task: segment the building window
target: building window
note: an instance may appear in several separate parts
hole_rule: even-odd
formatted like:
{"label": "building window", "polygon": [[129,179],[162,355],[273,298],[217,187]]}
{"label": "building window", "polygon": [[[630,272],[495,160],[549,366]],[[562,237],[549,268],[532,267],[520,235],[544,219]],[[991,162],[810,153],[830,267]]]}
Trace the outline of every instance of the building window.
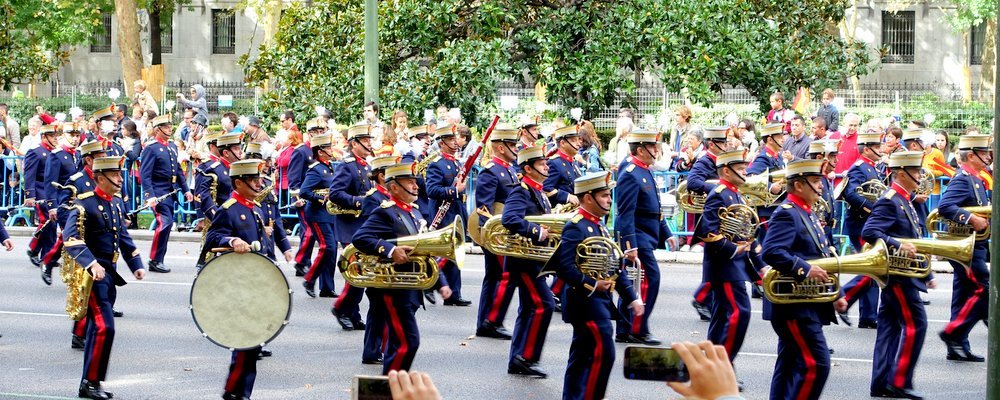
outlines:
{"label": "building window", "polygon": [[914,37],[915,15],[915,11],[904,11],[894,12],[882,11],[882,47],[886,50],[882,59],[882,63],[910,64],[914,64]]}
{"label": "building window", "polygon": [[982,65],[982,54],[984,45],[986,38],[986,23],[981,23],[972,27],[970,34],[970,46],[969,57],[970,55],[969,64],[972,65]]}
{"label": "building window", "polygon": [[212,9],[212,38],[213,42],[212,51],[213,54],[235,54],[235,22],[236,24],[235,14],[232,10]]}
{"label": "building window", "polygon": [[160,34],[161,42],[161,54],[172,54],[173,36],[173,25],[171,20],[171,24],[165,27],[161,28]]}
{"label": "building window", "polygon": [[101,16],[102,22],[101,27],[97,28],[92,36],[90,50],[93,53],[111,53],[112,39],[111,40],[112,28],[112,15],[109,13],[103,13]]}

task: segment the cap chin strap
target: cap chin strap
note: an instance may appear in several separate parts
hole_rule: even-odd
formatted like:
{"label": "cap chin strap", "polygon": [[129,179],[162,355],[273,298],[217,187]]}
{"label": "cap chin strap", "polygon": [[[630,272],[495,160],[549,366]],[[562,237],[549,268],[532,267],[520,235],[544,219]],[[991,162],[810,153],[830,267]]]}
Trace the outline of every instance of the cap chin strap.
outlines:
{"label": "cap chin strap", "polygon": [[729,170],[737,177],[741,180],[741,183],[745,183],[746,182],[746,178],[742,175],[740,174],[731,167],[731,165],[726,165],[725,168]]}
{"label": "cap chin strap", "polygon": [[576,146],[570,141],[566,138],[564,138],[560,140],[562,140],[566,141],[567,144],[575,150],[573,151],[579,152],[580,148]]}
{"label": "cap chin strap", "polygon": [[988,168],[990,164],[991,163],[988,163],[984,160],[982,158],[979,154],[977,150],[973,150],[972,152],[981,163],[983,163],[984,167],[984,168]]}
{"label": "cap chin strap", "polygon": [[908,168],[903,168],[903,171],[918,187],[920,183],[920,179],[915,178],[907,169]]}
{"label": "cap chin strap", "polygon": [[816,189],[805,179],[803,179],[803,183],[805,183],[807,187],[809,187],[811,191],[812,191],[820,198],[822,198],[823,197],[821,193],[816,191]]}
{"label": "cap chin strap", "polygon": [[547,174],[543,173],[539,170],[534,167],[533,164],[534,160],[525,165],[525,168],[529,168],[529,167],[539,175],[540,175],[544,178],[548,178],[550,176]]}
{"label": "cap chin strap", "polygon": [[122,188],[122,184],[116,183],[110,178],[106,175],[106,171],[101,171],[101,176],[102,176],[109,181],[109,183],[120,190]]}
{"label": "cap chin strap", "polygon": [[370,154],[374,154],[372,150],[367,146],[366,146],[358,139],[356,138],[352,140],[354,140],[356,144],[360,145],[363,148]]}
{"label": "cap chin strap", "polygon": [[240,177],[242,178],[237,178],[250,188],[254,192],[254,196],[255,196],[259,194],[264,190],[263,185],[259,186],[256,186],[252,184],[245,178]]}
{"label": "cap chin strap", "polygon": [[604,211],[605,213],[609,213],[610,212],[610,208],[606,208],[600,204],[599,200],[598,202],[595,195],[594,197],[593,191],[591,191],[586,193],[582,196],[589,195],[593,198],[595,203],[597,207]]}

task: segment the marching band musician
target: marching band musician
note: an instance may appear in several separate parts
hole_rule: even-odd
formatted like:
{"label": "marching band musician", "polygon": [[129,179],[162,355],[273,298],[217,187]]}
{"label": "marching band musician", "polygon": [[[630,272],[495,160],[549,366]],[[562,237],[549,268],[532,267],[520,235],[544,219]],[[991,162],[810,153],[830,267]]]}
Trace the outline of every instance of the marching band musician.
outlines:
{"label": "marching band musician", "polygon": [[[705,129],[706,153],[695,161],[686,179],[688,191],[694,194],[705,195],[713,189],[715,185],[706,181],[718,179],[716,168],[716,159],[719,154],[727,151],[727,127],[711,127]],[[711,284],[704,281],[696,290],[693,296],[692,304],[702,321],[707,321],[711,319],[711,310],[713,302]],[[651,305],[648,310],[647,315],[652,311]]]}
{"label": "marching band musician", "polygon": [[[44,192],[48,211],[48,218],[55,220],[60,228],[65,229],[67,210],[66,206],[69,201],[73,200],[71,191],[51,186],[51,182],[61,185],[69,185],[70,176],[78,171],[80,162],[76,153],[79,142],[81,131],[74,123],[64,123],[60,129],[63,133],[62,142],[59,147],[53,151],[46,161],[44,179],[46,188]],[[58,265],[59,256],[62,252],[64,240],[56,240],[55,245],[48,251],[43,259],[44,265],[41,276],[43,281],[46,285],[51,285],[52,281],[51,275],[52,269]]]}
{"label": "marching band musician", "polygon": [[[295,276],[305,276],[310,264],[313,251],[317,238],[318,233],[313,231],[309,223],[301,223],[307,220],[306,215],[305,200],[296,198],[308,169],[314,162],[314,151],[311,145],[311,139],[303,138],[303,142],[296,147],[291,155],[287,172],[288,187],[296,205],[302,230],[299,247],[295,257]],[[310,138],[324,134],[327,129],[327,122],[321,119],[312,119],[307,122],[307,128],[306,132]],[[302,134],[294,131],[288,134]]]}
{"label": "marching band musician", "polygon": [[[111,106],[97,111],[92,115],[98,126],[97,130],[93,132],[86,132],[85,136],[88,141],[99,141],[103,143],[109,156],[124,156],[125,152],[123,147],[108,137],[110,135],[112,138],[117,135],[120,136],[121,124],[116,122],[113,110],[116,106]],[[85,127],[81,126],[81,130]]]}
{"label": "marching band musician", "polygon": [[[876,164],[881,158],[881,141],[878,133],[858,134],[857,142],[861,158],[846,172],[848,181],[843,195],[848,207],[848,214],[844,222],[844,228],[852,246],[856,252],[860,252],[862,247],[861,236],[861,231],[874,205],[874,201],[858,193],[858,189],[863,183],[871,181],[884,182],[884,177],[878,171]],[[847,302],[849,309],[855,302],[860,300],[860,316],[858,324],[859,328],[873,329],[877,328],[877,312],[879,296],[879,289],[870,276],[859,275],[843,286],[844,298]],[[851,322],[846,310],[839,314],[842,321],[850,326]]]}
{"label": "marching band musician", "polygon": [[653,252],[655,248],[676,247],[676,241],[662,216],[659,195],[650,167],[657,157],[659,150],[660,134],[653,132],[637,131],[629,134],[627,140],[630,146],[631,158],[626,167],[619,171],[617,185],[615,191],[617,218],[616,227],[617,239],[628,261],[633,265],[642,269],[643,279],[639,295],[645,305],[645,312],[641,315],[633,315],[627,304],[621,301],[619,307],[625,319],[619,321],[616,327],[616,342],[639,343],[654,345],[661,344],[660,340],[652,336],[649,327],[649,318],[655,306],[660,287],[660,271]]}
{"label": "marching band musician", "polygon": [[[402,155],[402,161],[407,162],[416,163],[424,161],[428,154],[428,150],[432,142],[433,125],[422,125],[409,128],[409,132],[411,137],[411,150]],[[433,204],[426,192],[425,176],[418,176],[417,181],[419,188],[418,199],[416,203],[419,207],[421,213],[431,213],[431,215],[423,214],[424,219],[433,218],[434,209]],[[433,301],[433,295],[427,299]],[[431,301],[432,305],[435,302]]]}
{"label": "marching band musician", "polygon": [[[747,176],[751,176],[785,169],[785,160],[780,153],[785,141],[783,129],[785,124],[777,123],[763,125],[760,131],[764,146],[747,168]],[[776,208],[773,204],[756,208],[761,224],[756,233],[758,242],[762,242],[767,230],[767,220]],[[777,195],[781,193],[783,189],[782,185],[772,179],[768,189],[771,194]],[[759,288],[759,281],[755,281],[752,286],[752,298],[760,298],[762,294]],[[750,276],[757,278],[751,274]]]}
{"label": "marching band musician", "polygon": [[156,222],[156,226],[151,248],[149,266],[149,271],[153,272],[166,273],[170,272],[170,268],[162,263],[167,250],[167,246],[174,219],[174,196],[168,196],[161,201],[157,200],[160,196],[165,196],[174,189],[179,189],[187,202],[193,201],[193,196],[189,189],[178,159],[177,146],[170,142],[172,134],[170,115],[163,115],[155,118],[148,124],[152,127],[155,140],[149,143],[142,152],[141,157],[140,174],[144,200],[154,211]]}
{"label": "marching band musician", "polygon": [[[925,155],[928,149],[925,148],[922,140],[924,136],[924,129],[907,129],[902,132],[902,141],[903,145],[907,151],[917,151]],[[928,202],[929,194],[925,193],[918,194],[914,193],[912,200],[913,206],[917,214],[919,224],[921,228],[920,237],[923,237],[926,230],[925,222],[929,212]]]}
{"label": "marching band musician", "polygon": [[[969,333],[979,321],[986,322],[988,314],[988,299],[990,279],[988,239],[975,241],[972,263],[967,267],[955,261],[949,261],[955,272],[951,308],[951,319],[939,336],[945,343],[948,351],[947,360],[983,362],[984,358],[971,352],[968,337]],[[938,209],[942,217],[962,225],[970,225],[977,233],[989,228],[989,219],[962,209],[971,206],[991,206],[991,201],[987,192],[990,187],[982,180],[981,172],[988,169],[993,161],[993,157],[989,135],[966,134],[960,137],[958,145],[961,170],[951,180],[941,198]]]}
{"label": "marching band musician", "polygon": [[[476,182],[476,223],[481,227],[492,215],[501,214],[509,195],[519,183],[516,169],[511,165],[517,158],[518,130],[498,126],[490,136],[491,148],[493,156],[480,173]],[[512,338],[511,334],[503,325],[515,288],[510,272],[504,269],[504,256],[493,254],[484,248],[485,271],[477,316],[477,325],[476,336],[496,338],[508,340]]]}
{"label": "marching band musician", "polygon": [[[508,374],[526,375],[544,378],[548,374],[537,366],[541,356],[554,306],[554,300],[544,278],[538,276],[545,263],[514,257],[505,257],[504,266],[518,290],[520,307],[514,328],[508,364]],[[548,227],[528,221],[524,217],[551,214],[551,206],[545,193],[541,182],[548,173],[548,164],[545,159],[543,145],[521,149],[517,155],[518,164],[523,172],[522,182],[510,192],[503,210],[501,222],[506,229],[529,240],[535,245],[546,245],[549,241]]]}
{"label": "marching band musician", "polygon": [[[829,350],[821,327],[835,321],[834,309],[846,310],[846,303],[842,298],[835,301],[832,307],[826,303],[807,303],[773,304],[765,299],[763,303],[763,319],[771,321],[771,325],[778,337],[778,355],[771,381],[770,399],[819,399],[830,371]],[[819,267],[810,266],[806,261],[831,256],[835,254],[825,236],[821,234],[821,227],[812,212],[812,207],[821,194],[822,186],[821,161],[805,159],[791,162],[786,167],[786,187],[788,197],[770,218],[770,226],[763,245],[762,257],[765,262],[783,275],[794,277],[798,282],[808,278],[826,281],[830,279],[826,271]]]}
{"label": "marching band musician", "polygon": [[579,205],[579,200],[573,193],[573,186],[575,179],[581,175],[575,163],[574,159],[580,148],[579,126],[575,124],[557,129],[552,135],[557,144],[557,152],[550,156],[548,162],[549,172],[543,183],[543,187],[552,204],[566,204]]}
{"label": "marching band musician", "polygon": [[80,194],[75,205],[68,208],[63,234],[66,250],[76,263],[88,270],[93,279],[86,317],[87,324],[82,376],[79,388],[79,397],[103,400],[111,398],[113,393],[104,392],[101,382],[105,380],[115,334],[114,314],[112,310],[116,297],[117,287],[127,283],[116,270],[116,263],[120,254],[124,255],[126,263],[137,280],[142,280],[146,273],[138,251],[131,238],[126,227],[124,204],[119,195],[123,181],[121,171],[124,160],[121,156],[97,158],[92,166],[96,185],[94,191]]}
{"label": "marching band musician", "polygon": [[[196,170],[195,185],[195,200],[200,204],[200,208],[207,221],[212,221],[221,204],[228,200],[232,192],[232,181],[229,175],[232,163],[241,160],[243,156],[241,144],[243,136],[241,132],[223,134],[223,135],[215,137],[214,143],[209,136],[210,143],[209,148],[215,148],[217,153],[210,155],[211,162],[206,162],[204,167],[199,166]],[[203,250],[200,254],[196,264],[198,269],[204,266],[207,252]]]}
{"label": "marching band musician", "polygon": [[[914,369],[922,348],[927,328],[927,315],[919,293],[936,286],[932,274],[925,279],[890,276],[882,292],[878,316],[878,328],[875,343],[871,387],[871,397],[922,399],[922,395],[912,390]],[[880,239],[896,250],[896,255],[913,259],[917,253],[913,243],[899,243],[898,238],[914,239],[922,237],[922,229],[911,199],[913,192],[921,182],[922,151],[902,151],[891,154],[887,163],[892,172],[892,185],[876,203],[862,231],[862,237],[866,242],[873,243]]]}
{"label": "marching band musician", "polygon": [[[408,254],[414,247],[403,245],[395,245],[389,240],[417,234],[420,226],[426,225],[419,213],[413,206],[413,202],[417,200],[417,185],[412,163],[404,163],[386,167],[385,174],[390,200],[383,202],[363,224],[354,237],[352,243],[359,251],[367,254],[378,255],[392,260],[397,270],[419,267],[410,262]],[[388,329],[387,343],[382,372],[384,374],[394,370],[409,370],[412,364],[420,343],[419,331],[415,317],[415,312],[421,305],[421,294],[418,290],[368,288],[369,296],[381,296],[384,307],[384,316]],[[442,287],[442,296],[447,300],[451,293],[447,287]]]}
{"label": "marching band musician", "polygon": [[[265,163],[258,158],[232,162],[229,176],[232,181],[233,190],[227,200],[218,207],[206,236],[203,253],[209,252],[215,248],[228,248],[237,253],[241,254],[253,251],[251,244],[255,242],[262,244],[257,253],[265,254],[264,244],[269,242],[263,219],[263,211],[254,199],[264,188],[260,174]],[[227,378],[224,385],[223,400],[250,399],[256,376],[256,364],[261,351],[260,346],[247,350],[233,350]]]}
{"label": "marching band musician", "polygon": [[[459,150],[456,134],[457,125],[447,125],[436,129],[435,138],[439,145],[442,157],[429,165],[426,171],[426,183],[428,196],[434,203],[434,207],[424,215],[436,216],[445,201],[450,201],[450,208],[446,210],[443,218],[437,228],[451,224],[457,217],[461,217],[463,222],[468,219],[467,210],[465,205],[467,176],[460,181],[456,179],[464,165],[460,164],[455,157]],[[472,302],[461,297],[461,272],[453,261],[441,258],[440,267],[441,271],[439,286],[448,286],[452,294],[450,298],[443,301],[444,305],[453,306],[469,306]]]}
{"label": "marching band musician", "polygon": [[317,191],[328,191],[333,182],[332,151],[332,135],[325,133],[311,137],[311,146],[315,160],[309,167],[302,182],[299,197],[305,201],[305,222],[309,224],[311,231],[320,245],[316,256],[306,274],[303,284],[306,294],[310,297],[316,298],[315,287],[318,279],[321,294],[331,295],[335,289],[334,273],[337,245],[333,230],[334,216],[327,212],[325,204],[330,194],[317,194]]}
{"label": "marching band musician", "polygon": [[42,266],[41,256],[47,255],[41,252],[51,250],[57,241],[57,228],[55,223],[49,218],[48,207],[45,197],[49,184],[45,178],[45,168],[48,158],[58,145],[57,127],[53,125],[45,125],[40,128],[39,136],[41,136],[40,145],[28,151],[23,158],[24,194],[26,207],[34,207],[38,220],[37,227],[29,244],[28,253],[29,258],[34,266]]}
{"label": "marching band musician", "polygon": [[[712,316],[708,331],[708,339],[714,343],[725,347],[732,362],[742,346],[750,320],[750,301],[745,284],[751,280],[748,274],[748,266],[757,271],[764,266],[759,254],[760,246],[754,237],[740,237],[724,230],[722,212],[732,205],[745,205],[738,186],[745,182],[744,174],[747,164],[740,149],[719,154],[716,159],[719,183],[707,197],[702,217],[695,229],[695,234],[706,244],[703,261],[703,281],[709,283],[715,300],[712,305]],[[742,225],[749,221],[736,220]]]}
{"label": "marching band musician", "polygon": [[822,181],[823,187],[821,195],[821,199],[826,202],[828,208],[824,213],[814,212],[823,229],[823,233],[831,244],[835,244],[834,237],[834,230],[836,226],[837,218],[834,212],[836,204],[833,198],[833,179],[830,179],[830,175],[835,171],[836,167],[838,151],[837,147],[838,142],[834,140],[817,140],[810,143],[808,151],[808,154],[811,159],[823,160],[821,170],[823,177]]}
{"label": "marching band musician", "polygon": [[[372,187],[370,176],[371,172],[366,159],[374,153],[371,148],[372,130],[381,129],[371,125],[363,124],[350,127],[348,131],[348,147],[349,155],[336,167],[330,192],[329,201],[346,210],[362,210],[362,203],[366,194]],[[365,324],[361,317],[359,305],[364,295],[364,289],[352,286],[345,280],[344,287],[338,299],[334,302],[331,311],[342,328],[346,330],[364,330]],[[335,238],[344,248],[348,245],[363,221],[360,217],[347,214],[334,215]]]}
{"label": "marching band musician", "polygon": [[[265,254],[273,261],[277,261],[276,255],[274,251],[275,245],[283,255],[286,262],[291,262],[293,258],[291,246],[282,223],[282,219],[277,198],[272,189],[259,203],[262,212],[262,217],[265,228],[265,232],[270,239],[270,243],[264,247]],[[274,182],[272,178],[273,164],[271,154],[264,154],[261,148],[261,143],[253,142],[247,144],[244,158],[248,160],[253,159],[262,159],[264,163],[260,173],[263,188],[274,188]],[[267,349],[261,351],[267,355]]]}
{"label": "marching band musician", "polygon": [[[385,305],[381,293],[366,288],[365,295],[369,301],[369,305],[365,323],[362,325],[364,330],[364,345],[362,355],[362,364],[383,364],[382,348],[386,338],[384,331],[386,327],[385,314]],[[371,161],[371,167],[370,178],[374,187],[368,191],[362,203],[360,220],[365,221],[380,207],[382,203],[390,199],[390,193],[386,187],[386,169],[399,161],[400,157],[388,155],[376,157]]]}
{"label": "marching band musician", "polygon": [[537,117],[533,119],[525,119],[519,129],[519,140],[517,144],[517,151],[519,152],[526,148],[535,146],[539,137]]}
{"label": "marching band musician", "polygon": [[593,172],[576,179],[574,193],[579,198],[581,203],[576,215],[563,228],[561,242],[552,257],[549,266],[553,266],[567,287],[562,293],[564,309],[562,315],[563,321],[572,325],[573,333],[569,358],[563,385],[563,399],[604,399],[609,377],[616,358],[611,318],[621,318],[613,302],[612,292],[616,290],[635,315],[641,315],[645,308],[635,294],[632,281],[618,261],[617,278],[597,280],[581,272],[577,264],[577,247],[585,239],[596,236],[612,238],[601,221],[609,212],[612,205],[611,191],[614,186],[610,172]]}

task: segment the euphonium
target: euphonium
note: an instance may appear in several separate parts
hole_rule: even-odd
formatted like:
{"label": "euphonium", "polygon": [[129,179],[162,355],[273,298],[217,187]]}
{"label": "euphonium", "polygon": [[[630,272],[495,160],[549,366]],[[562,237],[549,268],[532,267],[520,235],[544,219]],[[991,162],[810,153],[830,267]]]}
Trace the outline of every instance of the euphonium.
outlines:
{"label": "euphonium", "polygon": [[[83,319],[86,315],[88,310],[88,303],[94,279],[92,275],[82,266],[77,263],[70,255],[64,247],[63,252],[63,265],[61,269],[60,275],[67,287],[67,292],[66,305],[65,309],[70,318],[76,321]],[[79,240],[84,240],[84,235],[85,231],[84,224],[86,213],[82,206],[78,205],[73,205],[72,207],[77,209],[79,215],[77,219],[77,230],[80,236]]]}
{"label": "euphonium", "polygon": [[[914,278],[924,278],[929,275],[931,268],[929,254],[953,260],[963,264],[968,264],[972,259],[976,236],[971,234],[963,240],[935,240],[900,238],[894,238],[902,244],[909,243],[915,246],[917,255],[913,258],[906,257],[898,253],[898,249],[891,250],[889,256],[889,275]],[[864,250],[868,249],[871,245],[866,245]]]}
{"label": "euphonium", "polygon": [[873,202],[878,200],[878,199],[887,189],[886,185],[881,181],[877,179],[871,179],[871,180],[864,182],[855,189],[857,194]]}
{"label": "euphonium", "polygon": [[[707,193],[701,194],[690,192],[687,188],[687,180],[681,182],[676,189],[678,205],[686,212],[690,214],[701,214],[704,209],[704,205],[707,198]],[[711,183],[718,184],[718,180],[710,180],[705,183]]]}
{"label": "euphonium", "polygon": [[[942,217],[939,213],[939,209],[934,209],[928,216],[926,220],[926,227],[933,237],[940,239],[959,239],[964,238],[971,234],[976,233],[976,240],[986,240],[990,238],[991,233],[989,228],[981,232],[974,232],[971,224],[961,224]],[[992,206],[974,206],[970,207],[963,207],[964,210],[989,220],[992,214]]]}
{"label": "euphonium", "polygon": [[413,271],[400,271],[392,261],[379,255],[369,255],[361,253],[352,245],[348,245],[344,250],[343,256],[337,264],[345,280],[354,286],[364,288],[422,290],[432,287],[438,280],[438,265],[435,257],[452,259],[460,269],[464,263],[464,243],[465,233],[462,220],[459,216],[450,226],[437,230],[393,239],[387,241],[398,246],[410,246],[414,249],[408,253],[414,266]]}
{"label": "euphonium", "polygon": [[555,206],[551,209],[551,213],[555,214],[570,213],[575,213],[579,207],[579,205],[575,205],[571,203],[566,203]]}
{"label": "euphonium", "polygon": [[806,261],[812,267],[819,267],[827,271],[831,277],[831,281],[823,282],[808,277],[800,283],[794,277],[782,275],[775,269],[769,270],[763,278],[763,285],[766,298],[773,303],[778,304],[809,303],[827,303],[836,300],[840,294],[840,286],[838,274],[844,273],[851,274],[860,274],[872,277],[880,286],[884,286],[889,274],[889,256],[887,247],[884,241],[879,240],[868,251],[848,256],[838,257],[838,256]]}
{"label": "euphonium", "polygon": [[784,182],[784,170],[778,170],[773,172],[760,174],[748,177],[740,187],[739,191],[744,198],[748,206],[753,207],[764,207],[773,205],[783,193],[773,194],[770,191],[771,182],[780,184]]}
{"label": "euphonium", "polygon": [[495,215],[486,221],[481,230],[482,247],[497,255],[514,257],[544,262],[550,259],[559,243],[564,225],[573,217],[574,213],[564,213],[560,214],[549,214],[524,217],[527,221],[547,227],[549,236],[547,243],[541,246],[533,244],[531,239],[512,233],[501,224],[502,215]]}
{"label": "euphonium", "polygon": [[750,241],[754,240],[756,230],[759,224],[759,218],[755,209],[745,204],[733,204],[725,208],[720,208],[718,211],[720,223],[719,229],[722,235],[731,241],[736,242]]}
{"label": "euphonium", "polygon": [[314,192],[317,196],[326,197],[327,199],[324,204],[327,212],[331,215],[341,215],[348,214],[352,215],[356,217],[360,216],[362,210],[347,209],[341,207],[332,201],[327,197],[329,195],[330,189],[321,189],[319,190],[315,190]]}

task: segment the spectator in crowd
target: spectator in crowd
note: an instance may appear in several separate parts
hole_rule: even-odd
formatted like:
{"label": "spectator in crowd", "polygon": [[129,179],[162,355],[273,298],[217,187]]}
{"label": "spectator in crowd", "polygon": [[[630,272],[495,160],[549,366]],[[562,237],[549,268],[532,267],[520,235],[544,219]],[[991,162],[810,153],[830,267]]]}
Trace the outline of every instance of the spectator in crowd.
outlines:
{"label": "spectator in crowd", "polygon": [[703,143],[704,141],[704,133],[699,127],[688,131],[685,139],[686,143],[682,148],[674,166],[674,170],[681,172],[686,172],[690,170],[696,160],[704,154],[705,150]]}
{"label": "spectator in crowd", "polygon": [[942,154],[945,163],[953,168],[957,168],[957,154],[951,151],[950,137],[946,130],[937,130],[935,137],[935,146]]}
{"label": "spectator in crowd", "polygon": [[181,107],[193,109],[196,115],[203,115],[207,121],[209,117],[207,107],[206,90],[201,84],[193,84],[189,90],[190,99],[186,98],[182,93],[177,93],[176,98],[177,96],[178,103]]}
{"label": "spectator in crowd", "polygon": [[599,137],[597,135],[596,130],[592,122],[585,120],[580,124],[579,135],[582,139],[581,149],[577,156],[580,163],[584,168],[586,172],[594,172],[608,169],[601,159],[603,147]]}
{"label": "spectator in crowd", "polygon": [[146,109],[151,109],[158,110],[157,104],[151,93],[147,91],[147,86],[145,81],[140,79],[135,81],[133,84],[133,101],[132,103],[133,107],[137,106]]}
{"label": "spectator in crowd", "polygon": [[824,140],[827,136],[828,132],[827,127],[827,123],[825,119],[821,117],[817,116],[812,119],[812,131],[811,140],[815,141],[818,140]]}
{"label": "spectator in crowd", "polygon": [[278,184],[280,199],[287,199],[289,186],[288,177],[288,171],[289,165],[292,155],[297,147],[303,143],[303,139],[301,133],[295,132],[287,133],[287,131],[281,131],[276,136],[277,148],[279,152],[276,158],[276,162],[280,177]]}
{"label": "spectator in crowd", "polygon": [[808,157],[808,151],[809,145],[812,141],[810,137],[806,133],[805,123],[803,117],[799,115],[796,115],[790,119],[791,133],[786,139],[782,149],[783,156],[786,163],[795,160],[804,159]]}
{"label": "spectator in crowd", "polygon": [[907,122],[907,129],[922,129],[926,128],[926,125],[924,121],[918,120],[911,120]]}
{"label": "spectator in crowd", "polygon": [[371,131],[372,135],[372,142],[373,146],[380,146],[382,143],[383,129],[385,128],[385,124],[379,119],[379,107],[377,103],[373,101],[369,101],[365,103],[363,111],[364,122],[374,127]]}
{"label": "spectator in crowd", "polygon": [[28,133],[22,140],[19,149],[21,153],[28,153],[26,152],[40,145],[40,138],[39,134],[41,126],[43,125],[41,119],[37,117],[33,117],[28,120],[27,128],[28,126]]}
{"label": "spectator in crowd", "polygon": [[903,150],[900,141],[902,137],[902,130],[899,128],[894,126],[887,129],[887,131],[883,138],[882,150],[883,162],[887,163],[890,154],[897,151]]}
{"label": "spectator in crowd", "polygon": [[835,132],[839,130],[839,112],[835,105],[832,104],[835,97],[835,93],[831,88],[827,88],[822,92],[821,105],[817,111],[816,117],[823,119],[827,130],[831,132]]}
{"label": "spectator in crowd", "polygon": [[[137,131],[144,131],[147,120],[145,117],[145,111],[143,107],[137,105],[133,107],[131,120],[136,125]],[[121,129],[121,126],[118,126],[119,130]]]}
{"label": "spectator in crowd", "polygon": [[383,134],[381,146],[375,152],[374,156],[400,155],[399,154],[396,148],[399,133],[394,129],[388,129],[383,131]]}
{"label": "spectator in crowd", "polygon": [[839,140],[839,148],[837,156],[837,161],[834,173],[840,175],[845,174],[847,170],[851,167],[860,156],[857,147],[857,137],[860,127],[860,116],[854,113],[850,113],[845,116],[844,121],[847,129],[843,132],[833,132],[830,136],[830,140]]}
{"label": "spectator in crowd", "polygon": [[681,148],[685,146],[684,139],[692,127],[691,121],[693,114],[690,108],[684,104],[675,109],[675,121],[674,126],[670,129],[668,137],[665,136],[667,148],[663,150],[669,150],[669,153],[665,151],[664,154],[669,156],[672,159],[676,159],[680,152]]}
{"label": "spectator in crowd", "polygon": [[[128,110],[127,105],[123,103],[115,104],[114,111],[114,115],[115,127],[114,131],[119,131],[123,122],[130,119],[127,114]],[[145,111],[145,109],[142,110]]]}
{"label": "spectator in crowd", "polygon": [[388,379],[390,390],[392,400],[439,400],[442,398],[428,374],[419,372],[408,372],[404,370],[393,370],[388,373]]}
{"label": "spectator in crowd", "polygon": [[238,115],[232,112],[225,112],[220,120],[220,124],[225,134],[237,132],[242,132],[242,129],[239,125],[239,119]]}
{"label": "spectator in crowd", "polygon": [[735,125],[734,136],[739,139],[740,148],[744,149],[744,157],[748,162],[753,160],[759,152],[759,141],[756,134],[754,122],[748,118],[742,119]]}
{"label": "spectator in crowd", "polygon": [[885,128],[883,127],[882,122],[879,118],[871,118],[866,125],[866,133],[877,133],[882,134],[885,132]]}
{"label": "spectator in crowd", "polygon": [[133,165],[138,159],[142,151],[140,136],[135,121],[126,121],[122,126],[122,141],[121,145],[125,152],[125,157],[126,161],[125,168],[126,171],[133,171]]}
{"label": "spectator in crowd", "polygon": [[0,128],[3,128],[6,140],[15,148],[20,148],[21,144],[20,125],[15,119],[8,114],[9,108],[6,103],[0,103]]}
{"label": "spectator in crowd", "polygon": [[175,132],[174,137],[188,142],[191,138],[192,128],[194,113],[192,109],[189,108],[184,110],[183,115],[183,120],[179,123]]}
{"label": "spectator in crowd", "polygon": [[[769,97],[771,108],[766,116],[766,121],[770,123],[781,123],[785,124],[784,132],[791,134],[792,130],[791,126],[793,118],[796,116],[795,112],[789,109],[785,108],[784,101],[784,96],[782,92],[776,91]],[[786,144],[790,141],[786,140]],[[809,146],[806,143],[806,148]]]}
{"label": "spectator in crowd", "polygon": [[464,164],[469,157],[481,146],[479,142],[472,140],[472,135],[471,130],[468,126],[461,124],[456,128],[457,138],[457,144],[459,149],[459,161]]}
{"label": "spectator in crowd", "polygon": [[286,110],[280,115],[279,120],[282,130],[287,131],[290,139],[292,132],[298,133],[299,137],[302,137],[304,141],[305,139],[295,122],[295,116],[293,110]]}
{"label": "spectator in crowd", "polygon": [[437,106],[435,113],[438,124],[442,126],[445,124],[448,124],[449,119],[448,114],[449,108],[443,104]]}
{"label": "spectator in crowd", "polygon": [[261,128],[259,119],[255,116],[250,116],[247,118],[246,127],[242,130],[249,136],[249,140],[254,143],[273,143],[271,138],[264,129]]}
{"label": "spectator in crowd", "polygon": [[627,139],[628,134],[634,129],[633,114],[631,110],[627,108],[622,108],[616,121],[615,137],[611,139],[608,149],[608,153],[605,156],[605,160],[613,171],[617,171],[617,167],[629,156],[630,148]]}
{"label": "spectator in crowd", "polygon": [[398,109],[393,112],[391,120],[391,130],[396,133],[397,140],[408,140],[407,133],[408,135],[408,116],[406,112]]}

